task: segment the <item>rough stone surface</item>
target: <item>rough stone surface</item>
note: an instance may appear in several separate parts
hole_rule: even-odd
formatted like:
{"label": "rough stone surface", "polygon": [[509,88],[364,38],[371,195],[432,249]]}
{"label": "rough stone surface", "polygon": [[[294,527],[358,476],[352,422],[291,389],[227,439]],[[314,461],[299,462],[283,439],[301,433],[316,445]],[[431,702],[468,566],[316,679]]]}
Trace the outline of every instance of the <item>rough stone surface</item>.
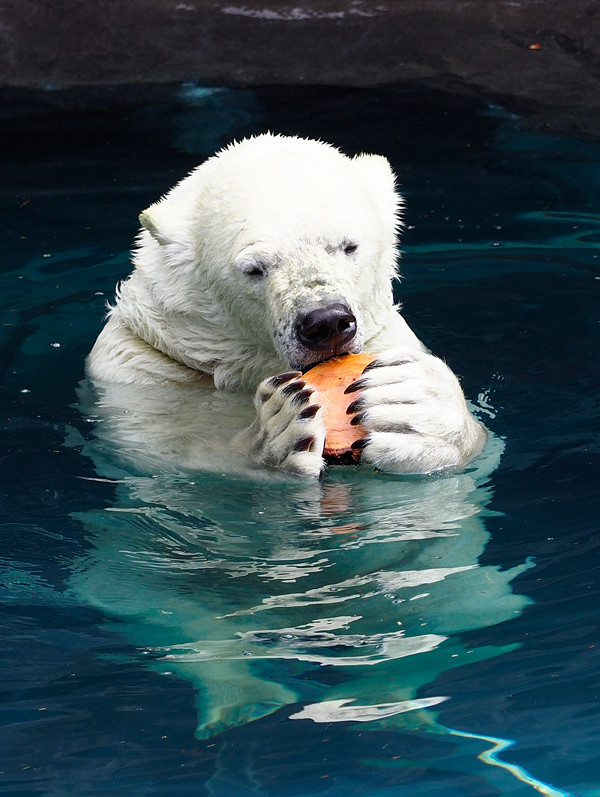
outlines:
{"label": "rough stone surface", "polygon": [[600,130],[600,7],[597,0],[295,0],[61,0],[6,0],[0,6],[0,87],[55,88],[125,84],[154,84],[195,81],[205,85],[249,86],[253,85],[418,86],[495,101],[517,111],[526,112],[555,129],[572,129],[597,134]]}

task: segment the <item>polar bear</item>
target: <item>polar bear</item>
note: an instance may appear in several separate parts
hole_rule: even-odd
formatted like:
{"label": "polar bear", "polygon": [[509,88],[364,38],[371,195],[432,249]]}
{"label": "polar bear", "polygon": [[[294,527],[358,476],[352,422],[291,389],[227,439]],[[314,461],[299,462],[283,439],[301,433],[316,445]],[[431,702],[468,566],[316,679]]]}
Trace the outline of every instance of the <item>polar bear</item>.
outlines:
{"label": "polar bear", "polygon": [[[92,382],[111,391],[113,405],[116,386],[129,386],[151,398],[161,386],[194,387],[204,398],[195,403],[207,409],[200,423],[213,432],[212,453],[220,449],[282,471],[316,478],[322,473],[325,430],[316,394],[301,374],[310,367],[336,355],[366,351],[377,357],[359,379],[360,395],[352,406],[367,434],[354,444],[362,450],[361,461],[384,471],[415,474],[462,468],[482,451],[487,433],[470,412],[457,378],[446,364],[429,352],[406,323],[393,299],[402,200],[395,188],[395,177],[385,157],[364,154],[351,158],[321,141],[265,133],[231,145],[204,162],[139,217],[142,225],[133,256],[134,272],[118,287],[115,303],[86,363]],[[197,466],[218,467],[198,429],[190,461]],[[235,393],[237,404],[223,412],[222,402]],[[144,422],[150,431],[152,417]]]}

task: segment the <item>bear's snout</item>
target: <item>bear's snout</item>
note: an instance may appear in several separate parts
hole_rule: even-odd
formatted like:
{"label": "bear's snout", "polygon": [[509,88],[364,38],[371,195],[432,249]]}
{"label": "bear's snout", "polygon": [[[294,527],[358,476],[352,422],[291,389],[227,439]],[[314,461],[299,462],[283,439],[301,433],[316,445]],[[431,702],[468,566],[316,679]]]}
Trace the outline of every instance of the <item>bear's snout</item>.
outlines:
{"label": "bear's snout", "polygon": [[316,352],[321,352],[330,356],[345,351],[345,345],[355,337],[357,330],[357,324],[356,317],[344,303],[334,303],[307,312],[299,317],[296,324],[296,334],[299,341],[306,349]]}

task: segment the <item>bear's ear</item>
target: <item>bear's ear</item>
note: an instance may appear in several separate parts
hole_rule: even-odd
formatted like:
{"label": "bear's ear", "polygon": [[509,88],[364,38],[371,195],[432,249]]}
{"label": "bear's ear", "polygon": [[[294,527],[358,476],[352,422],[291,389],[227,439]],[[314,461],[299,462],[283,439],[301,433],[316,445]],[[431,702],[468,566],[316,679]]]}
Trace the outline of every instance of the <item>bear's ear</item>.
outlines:
{"label": "bear's ear", "polygon": [[159,244],[166,245],[174,243],[174,238],[168,232],[171,225],[169,223],[169,214],[165,212],[166,201],[162,200],[155,203],[145,210],[139,216],[139,220],[142,227],[146,229]]}
{"label": "bear's ear", "polygon": [[383,215],[388,218],[393,217],[395,227],[399,222],[399,213],[403,206],[403,201],[400,195],[396,192],[395,177],[389,162],[385,157],[379,155],[361,154],[353,158],[353,162],[358,168],[369,187],[373,197]]}

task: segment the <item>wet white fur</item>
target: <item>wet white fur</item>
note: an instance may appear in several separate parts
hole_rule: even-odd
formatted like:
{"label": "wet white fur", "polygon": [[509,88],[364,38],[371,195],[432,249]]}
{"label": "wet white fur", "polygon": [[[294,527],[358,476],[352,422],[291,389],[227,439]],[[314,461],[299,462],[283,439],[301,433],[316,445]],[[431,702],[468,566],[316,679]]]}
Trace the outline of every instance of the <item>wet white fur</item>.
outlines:
{"label": "wet white fur", "polygon": [[[357,318],[357,333],[347,351],[367,351],[377,355],[381,366],[365,375],[362,425],[370,432],[362,460],[386,471],[417,473],[464,466],[482,449],[486,433],[469,412],[457,379],[443,362],[426,351],[393,303],[392,286],[396,266],[400,200],[389,163],[381,156],[363,155],[350,159],[329,145],[316,141],[268,134],[236,143],[207,160],[140,216],[142,226],[133,257],[134,271],[118,288],[116,302],[88,360],[88,374],[102,393],[105,407],[112,404],[117,412],[130,403],[139,435],[163,435],[135,397],[138,386],[161,384],[161,395],[172,393],[172,402],[198,401],[198,390],[206,399],[198,412],[198,430],[188,465],[228,468],[232,458],[246,456],[263,465],[315,477],[323,470],[322,449],[325,432],[320,412],[308,420],[300,415],[302,407],[266,379],[284,370],[307,368],[321,356],[302,348],[295,333],[298,314],[332,302],[344,302]],[[236,394],[238,410],[225,419],[215,409],[214,393]],[[223,462],[202,439],[202,425],[219,439]],[[242,429],[251,409],[251,392],[256,394],[256,416],[248,428]],[[310,450],[296,451],[300,439],[314,438]],[[357,245],[356,252],[346,251],[348,242]]]}

